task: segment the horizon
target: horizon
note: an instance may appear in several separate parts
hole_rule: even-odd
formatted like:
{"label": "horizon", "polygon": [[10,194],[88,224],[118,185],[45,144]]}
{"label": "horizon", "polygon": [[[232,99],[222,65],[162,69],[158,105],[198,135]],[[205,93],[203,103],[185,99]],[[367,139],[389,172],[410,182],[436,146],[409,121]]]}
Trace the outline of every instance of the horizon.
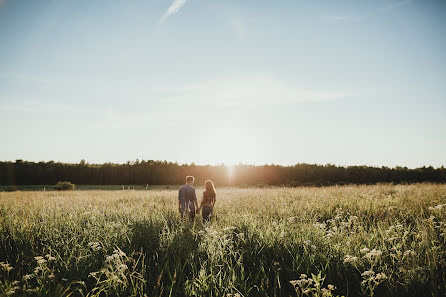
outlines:
{"label": "horizon", "polygon": [[190,0],[113,2],[105,1],[0,0],[0,130],[3,140],[0,150],[0,157],[6,161],[22,160],[35,162],[57,160],[64,163],[78,163],[82,159],[94,164],[113,163],[122,164],[130,160],[164,160],[185,164],[235,166],[239,163],[257,165],[332,164],[338,166],[404,167],[411,168],[446,166],[446,116],[446,1],[384,0],[365,2],[284,1],[280,3]]}
{"label": "horizon", "polygon": [[347,165],[328,163],[323,164],[319,163],[303,163],[303,162],[291,164],[277,164],[273,163],[257,164],[244,163],[232,164],[219,163],[215,164],[203,164],[191,162],[189,163],[181,163],[174,161],[162,160],[144,159],[128,160],[124,162],[104,162],[100,163],[90,162],[88,160],[82,159],[77,162],[67,162],[55,160],[48,160],[46,161],[42,160],[38,161],[32,160],[17,159],[15,160],[0,160],[0,162],[6,162],[17,163],[17,161],[36,163],[48,163],[52,162],[56,163],[74,165],[80,164],[83,162],[87,165],[104,165],[108,164],[119,165],[125,165],[129,163],[133,165],[137,162],[148,162],[150,161],[163,163],[164,162],[181,166],[200,166],[204,167],[208,166],[213,167],[221,167],[234,168],[240,166],[250,166],[259,167],[268,166],[291,167],[299,165],[319,166],[323,167],[332,166],[344,168],[353,167],[360,167],[379,168],[377,169],[386,168],[394,169],[401,168],[406,168],[411,170],[415,169],[426,168],[441,169],[445,167],[444,165],[439,166],[425,165],[417,167],[410,167],[398,165],[394,166],[377,165],[355,164],[351,165]]}

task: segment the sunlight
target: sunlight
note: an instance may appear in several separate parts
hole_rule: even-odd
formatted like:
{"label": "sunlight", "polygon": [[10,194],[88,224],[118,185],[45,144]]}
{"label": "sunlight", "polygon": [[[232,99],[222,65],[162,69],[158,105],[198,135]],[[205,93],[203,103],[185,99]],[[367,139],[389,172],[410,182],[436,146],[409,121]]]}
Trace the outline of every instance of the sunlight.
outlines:
{"label": "sunlight", "polygon": [[228,166],[226,167],[227,171],[227,178],[229,182],[231,182],[234,176],[235,168],[235,166],[231,165],[232,166]]}

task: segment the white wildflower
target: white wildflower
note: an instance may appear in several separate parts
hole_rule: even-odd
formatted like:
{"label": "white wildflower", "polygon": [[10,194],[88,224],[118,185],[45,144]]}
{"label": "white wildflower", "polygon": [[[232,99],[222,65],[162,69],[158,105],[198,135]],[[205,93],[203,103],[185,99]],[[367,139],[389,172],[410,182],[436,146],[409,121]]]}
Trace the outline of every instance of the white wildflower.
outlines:
{"label": "white wildflower", "polygon": [[358,259],[358,257],[354,256],[346,255],[344,259],[344,264],[351,263],[355,263]]}
{"label": "white wildflower", "polygon": [[363,248],[359,251],[363,254],[365,254],[369,252],[371,250],[369,248],[365,247]]}
{"label": "white wildflower", "polygon": [[46,263],[48,261],[44,259],[40,259],[36,261],[38,262],[37,263],[41,265],[42,264]]}
{"label": "white wildflower", "polygon": [[369,271],[365,271],[360,275],[364,277],[374,276],[375,274],[376,273],[372,270],[367,270]]}

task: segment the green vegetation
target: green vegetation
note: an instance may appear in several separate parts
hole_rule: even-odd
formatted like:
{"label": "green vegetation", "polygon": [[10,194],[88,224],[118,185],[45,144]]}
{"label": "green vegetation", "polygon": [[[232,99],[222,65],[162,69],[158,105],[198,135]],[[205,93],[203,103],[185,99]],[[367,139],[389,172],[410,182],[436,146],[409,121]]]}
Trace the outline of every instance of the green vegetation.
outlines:
{"label": "green vegetation", "polygon": [[181,220],[177,212],[177,191],[169,189],[146,191],[0,192],[0,296],[139,296],[232,296],[444,296],[446,280],[446,185],[418,184],[414,185],[394,185],[303,188],[219,188],[217,196],[216,215],[209,226],[202,226],[199,216],[194,224]]}
{"label": "green vegetation", "polygon": [[446,183],[446,168],[423,167],[415,169],[409,169],[405,167],[390,168],[386,167],[352,166],[345,167],[332,165],[298,164],[291,166],[268,165],[256,166],[252,165],[218,166],[187,164],[182,165],[164,161],[143,160],[121,164],[108,163],[102,164],[88,164],[84,161],[76,164],[49,162],[31,162],[19,160],[15,162],[0,162],[0,185],[32,185],[53,184],[62,180],[68,180],[75,184],[96,185],[170,185],[183,184],[185,176],[190,175],[194,176],[199,184],[203,184],[205,180],[210,179],[218,186],[239,186],[243,187],[256,186],[322,186],[333,185],[390,183],[402,184],[428,182],[437,183]]}
{"label": "green vegetation", "polygon": [[62,182],[58,182],[54,187],[55,190],[60,191],[74,190],[75,189],[75,185],[70,182],[66,181]]}

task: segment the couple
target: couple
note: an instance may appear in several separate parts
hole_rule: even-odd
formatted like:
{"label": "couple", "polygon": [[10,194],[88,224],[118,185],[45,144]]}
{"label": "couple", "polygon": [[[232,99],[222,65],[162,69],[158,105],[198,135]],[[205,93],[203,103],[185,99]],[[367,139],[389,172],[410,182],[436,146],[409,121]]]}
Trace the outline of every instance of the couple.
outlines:
{"label": "couple", "polygon": [[216,199],[216,194],[214,186],[211,180],[207,180],[205,183],[205,188],[201,202],[199,207],[198,204],[195,189],[193,186],[194,182],[194,176],[186,176],[186,184],[179,189],[179,211],[182,217],[188,217],[193,222],[195,218],[195,214],[202,210],[202,215],[203,223],[210,222],[211,218]]}

